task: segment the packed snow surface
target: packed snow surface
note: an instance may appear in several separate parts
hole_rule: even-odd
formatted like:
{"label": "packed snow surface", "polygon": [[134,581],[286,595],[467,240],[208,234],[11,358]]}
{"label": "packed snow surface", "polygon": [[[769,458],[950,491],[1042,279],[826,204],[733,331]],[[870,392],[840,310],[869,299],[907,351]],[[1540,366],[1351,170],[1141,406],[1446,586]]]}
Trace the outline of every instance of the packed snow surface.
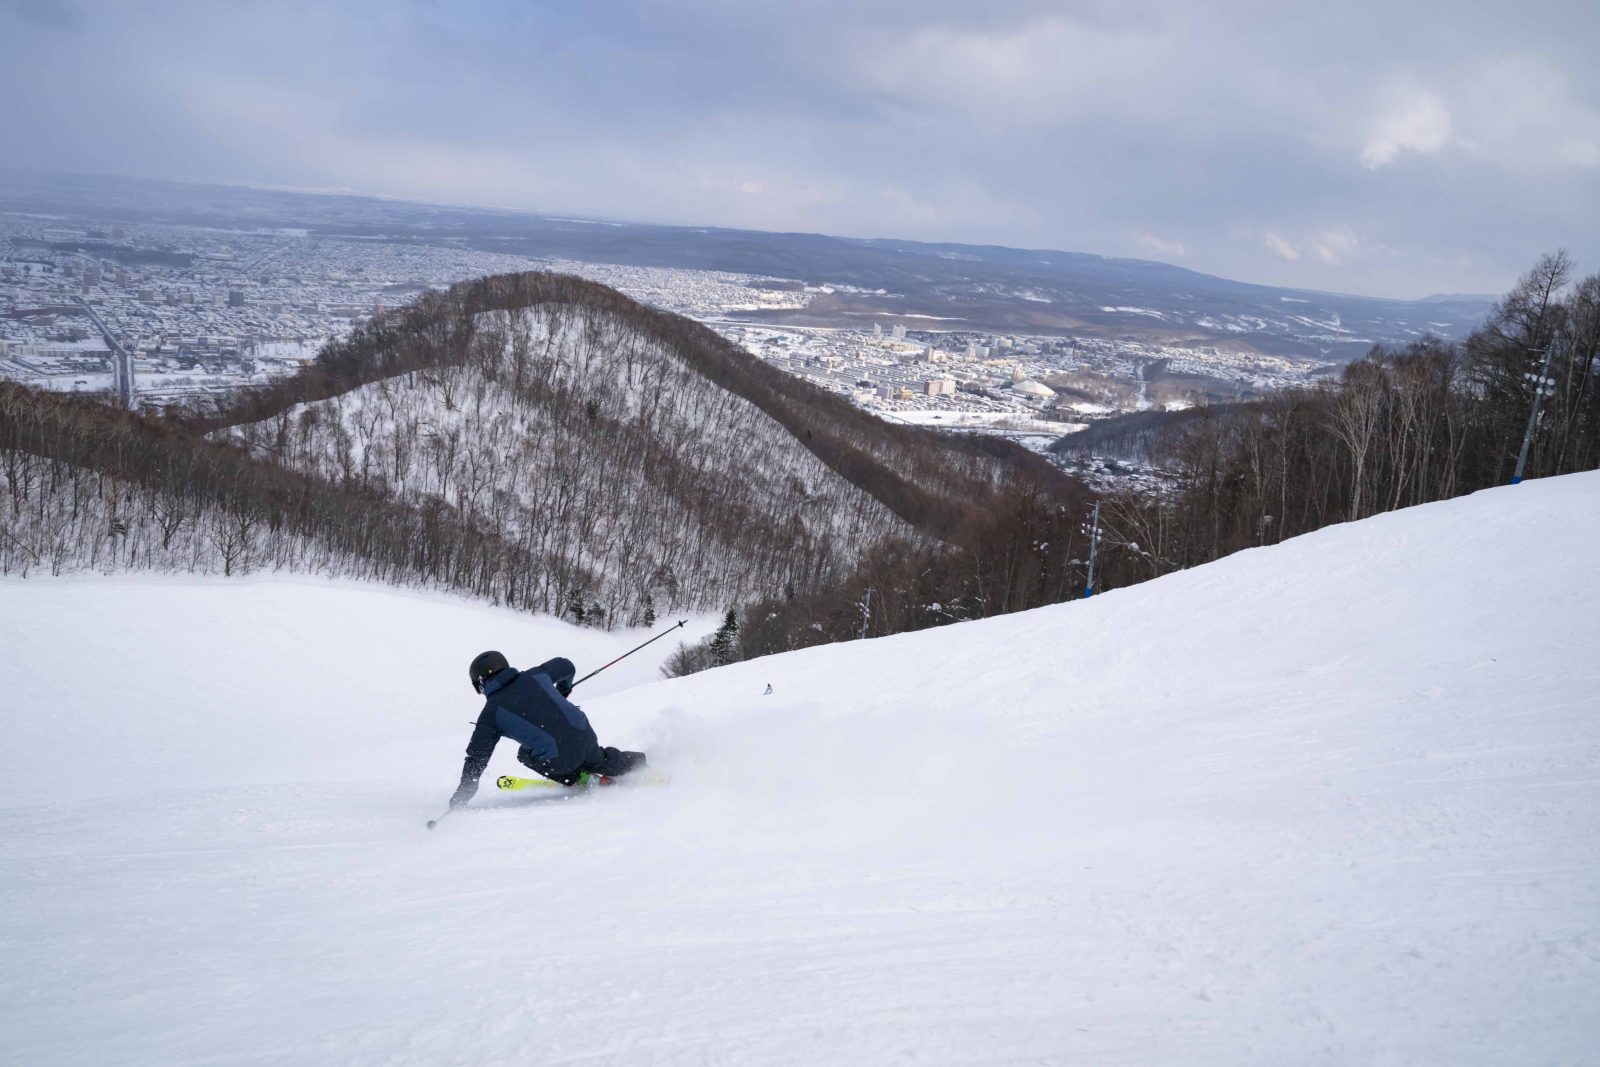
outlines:
{"label": "packed snow surface", "polygon": [[[1600,663],[1595,651],[1600,473],[1526,484],[1351,524],[1084,602],[914,635],[816,649],[618,692],[653,669],[633,661],[576,692],[607,743],[645,747],[670,784],[490,795],[427,832],[452,788],[477,703],[463,676],[472,653],[497,646],[525,665],[560,652],[586,670],[633,641],[432,597],[306,581],[12,580],[0,585],[0,678],[6,739],[0,769],[0,1062],[23,1064],[688,1064],[715,1063],[1476,1064],[1593,1062],[1600,1040]],[[506,742],[489,773],[519,769]]]}

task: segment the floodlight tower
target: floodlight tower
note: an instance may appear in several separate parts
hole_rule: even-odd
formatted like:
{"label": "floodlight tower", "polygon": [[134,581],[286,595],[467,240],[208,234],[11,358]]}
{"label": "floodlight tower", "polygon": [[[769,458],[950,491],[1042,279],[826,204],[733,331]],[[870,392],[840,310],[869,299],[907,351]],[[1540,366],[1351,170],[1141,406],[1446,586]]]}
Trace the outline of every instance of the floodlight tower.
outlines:
{"label": "floodlight tower", "polygon": [[1085,598],[1092,597],[1094,590],[1094,575],[1097,553],[1098,542],[1101,530],[1099,519],[1100,509],[1100,501],[1097,500],[1093,508],[1091,523],[1088,531],[1091,541],[1091,548],[1088,564],[1086,588],[1084,594]]}
{"label": "floodlight tower", "polygon": [[1553,352],[1554,342],[1545,345],[1543,352],[1544,357],[1539,373],[1528,373],[1523,376],[1530,380],[1533,386],[1534,393],[1529,419],[1511,482],[1512,485],[1519,484],[1523,476],[1540,412],[1543,399],[1554,394],[1555,380],[1548,375]]}

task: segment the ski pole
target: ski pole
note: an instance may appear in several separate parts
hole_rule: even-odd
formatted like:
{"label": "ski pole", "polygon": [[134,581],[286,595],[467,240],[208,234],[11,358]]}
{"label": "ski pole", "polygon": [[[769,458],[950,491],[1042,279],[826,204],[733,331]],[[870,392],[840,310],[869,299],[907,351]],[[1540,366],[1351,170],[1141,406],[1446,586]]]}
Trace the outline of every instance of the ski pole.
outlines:
{"label": "ski pole", "polygon": [[433,829],[446,817],[455,809],[452,807],[435,819],[429,820],[426,825],[429,830]]}
{"label": "ski pole", "polygon": [[689,620],[685,619],[638,646],[572,683],[573,688],[592,677],[663,637],[686,625]]}

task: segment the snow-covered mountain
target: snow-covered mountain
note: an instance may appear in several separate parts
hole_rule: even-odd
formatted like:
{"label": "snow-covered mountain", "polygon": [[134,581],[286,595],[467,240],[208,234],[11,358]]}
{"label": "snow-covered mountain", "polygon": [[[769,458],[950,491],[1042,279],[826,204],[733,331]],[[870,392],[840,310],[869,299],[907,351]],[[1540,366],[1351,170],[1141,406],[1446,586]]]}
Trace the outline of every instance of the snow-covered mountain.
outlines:
{"label": "snow-covered mountain", "polygon": [[533,586],[519,601],[558,614],[573,604],[636,624],[648,610],[716,609],[841,574],[870,546],[886,536],[917,536],[881,502],[834,472],[761,408],[707,378],[660,339],[606,309],[575,304],[543,304],[512,311],[483,311],[473,321],[474,358],[390,377],[226,431],[260,457],[385,497],[451,509],[465,525],[488,529],[527,552]]}
{"label": "snow-covered mountain", "polygon": [[[1600,473],[1527,483],[1336,527],[1085,601],[881,640],[826,646],[621,691],[607,674],[577,692],[605,742],[646,748],[672,782],[578,795],[492,795],[428,833],[454,782],[476,702],[463,677],[471,653],[494,645],[522,664],[565,652],[585,670],[632,640],[387,587],[277,580],[88,579],[0,582],[0,685],[7,742],[0,750],[0,1058],[17,1063],[1126,1063],[1579,1063],[1600,1047],[1600,661],[1593,653]],[[503,749],[490,774],[517,768]]]}
{"label": "snow-covered mountain", "polygon": [[986,612],[1014,609],[1027,567],[1048,573],[1028,588],[1059,589],[1070,545],[1049,531],[1087,510],[1087,490],[1047,461],[1008,440],[883,422],[842,397],[769,364],[698,323],[640,305],[614,290],[570,276],[530,272],[475,279],[373,319],[322,350],[315,365],[204,409],[144,416],[0,381],[0,531],[0,573],[167,571],[232,575],[269,571],[371,579],[454,592],[607,626],[645,624],[657,616],[770,602],[816,608],[852,577],[887,585],[895,566],[926,575],[959,558],[981,577],[1005,583],[1000,594],[973,598]]}

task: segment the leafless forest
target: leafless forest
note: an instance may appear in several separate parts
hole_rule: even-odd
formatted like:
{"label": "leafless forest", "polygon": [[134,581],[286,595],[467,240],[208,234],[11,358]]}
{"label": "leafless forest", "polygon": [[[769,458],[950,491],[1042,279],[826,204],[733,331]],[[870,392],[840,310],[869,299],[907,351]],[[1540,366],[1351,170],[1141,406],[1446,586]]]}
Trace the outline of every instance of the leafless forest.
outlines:
{"label": "leafless forest", "polygon": [[[1489,321],[1460,344],[1423,339],[1398,351],[1380,347],[1319,387],[1284,391],[1260,401],[1125,418],[1087,443],[1121,457],[1157,461],[1177,482],[1171,491],[1157,495],[1127,492],[1104,499],[1095,586],[1100,590],[1131,584],[1336,523],[1509,483],[1539,388],[1546,390],[1527,461],[1526,478],[1600,468],[1600,275],[1575,282],[1565,254],[1547,256],[1501,301]],[[742,638],[745,654],[927,626],[1026,608],[1083,595],[1088,552],[1081,507],[1013,491],[991,521],[957,550],[881,543],[846,581],[818,596],[785,603],[767,601],[744,612]]]}
{"label": "leafless forest", "polygon": [[480,313],[465,362],[411,371],[224,431],[258,458],[387,499],[448,508],[465,527],[493,531],[536,565],[524,605],[597,623],[612,619],[640,625],[658,610],[716,610],[782,589],[810,590],[840,579],[869,545],[888,536],[918,536],[878,500],[834,473],[759,408],[706,378],[608,310],[556,303],[529,310]]}
{"label": "leafless forest", "polygon": [[695,323],[647,309],[604,287],[560,275],[532,274],[480,279],[380,319],[326,350],[308,372],[213,409],[152,417],[120,412],[91,401],[7,388],[0,414],[7,507],[0,547],[0,571],[157,569],[235,574],[270,568],[342,574],[450,589],[595,625],[646,624],[659,612],[822,597],[875,552],[913,553],[974,544],[1019,487],[1065,503],[1076,484],[1012,444],[883,424],[843,400],[773,369]]}
{"label": "leafless forest", "polygon": [[1112,502],[1110,524],[1137,551],[1122,549],[1121,561],[1151,576],[1214,559],[1242,548],[1268,544],[1334,523],[1507,484],[1512,478],[1538,390],[1545,391],[1526,462],[1525,478],[1600,468],[1600,274],[1574,282],[1571,261],[1560,253],[1547,256],[1500,302],[1490,320],[1459,344],[1423,339],[1401,349],[1380,348],[1318,388],[1282,391],[1258,402],[1184,414],[1153,444],[1158,459],[1179,478],[1179,491],[1159,500],[1126,496]]}
{"label": "leafless forest", "polygon": [[[841,399],[778,371],[691,321],[645,308],[609,289],[563,275],[527,274],[478,279],[379,319],[326,350],[307,372],[214,409],[147,417],[92,401],[0,385],[0,574],[154,569],[235,574],[266,569],[349,575],[462,592],[595,625],[637,625],[676,609],[737,609],[712,647],[686,650],[681,662],[695,666],[868,634],[874,636],[1015,611],[1083,595],[1088,553],[1088,491],[1041,459],[1003,441],[886,424]],[[1566,256],[1546,256],[1466,341],[1376,349],[1335,380],[1251,402],[1150,418],[1100,442],[1154,456],[1177,480],[1170,493],[1106,499],[1096,587],[1114,588],[1343,521],[1509,482],[1539,389],[1544,392],[1525,471],[1529,478],[1600,467],[1600,275],[1575,282]]]}

